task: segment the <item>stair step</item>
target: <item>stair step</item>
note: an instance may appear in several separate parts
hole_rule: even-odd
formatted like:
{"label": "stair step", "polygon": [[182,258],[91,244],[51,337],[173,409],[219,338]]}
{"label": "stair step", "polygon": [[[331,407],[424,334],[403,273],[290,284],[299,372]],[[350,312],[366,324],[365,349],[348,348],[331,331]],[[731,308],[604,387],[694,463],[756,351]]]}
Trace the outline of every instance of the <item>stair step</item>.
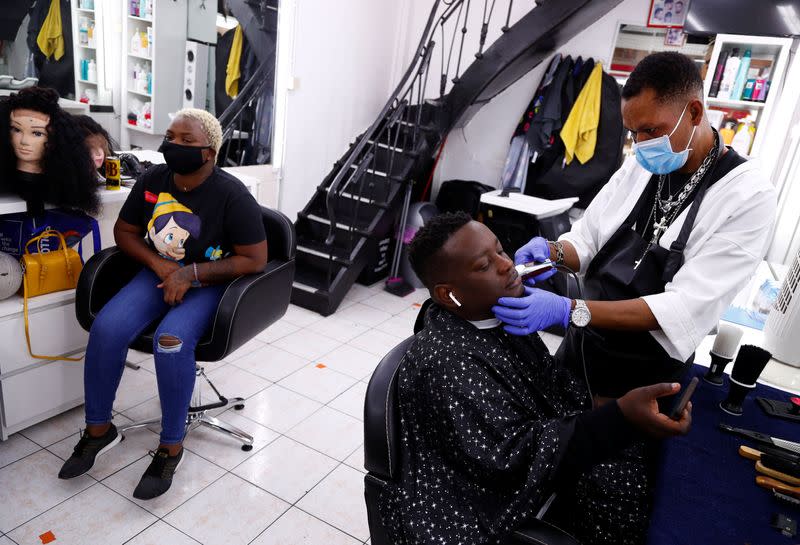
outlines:
{"label": "stair step", "polygon": [[326,245],[323,241],[318,241],[304,237],[297,242],[297,252],[305,254],[314,257],[319,258],[318,260],[324,263],[331,259],[336,263],[342,266],[349,266],[353,263],[350,259],[350,251],[345,248],[339,247],[335,245],[331,246]]}
{"label": "stair step", "polygon": [[318,288],[306,285],[296,281],[295,280],[292,284],[293,289],[298,289],[307,292],[312,293],[316,293],[319,291]]}
{"label": "stair step", "polygon": [[414,151],[396,147],[380,141],[376,143],[374,140],[368,140],[368,145],[376,145],[376,147],[390,151],[400,154],[406,155],[412,157],[417,157],[418,153]]}
{"label": "stair step", "polygon": [[[303,217],[312,222],[330,227],[330,222],[327,217],[323,217],[313,214],[305,214],[301,213],[298,213],[298,217]],[[370,236],[370,234],[367,230],[370,222],[366,222],[362,221],[355,225],[354,233],[360,236]],[[351,226],[343,223],[337,219],[336,229],[342,231],[351,231]]]}
{"label": "stair step", "polygon": [[[352,194],[348,192],[343,192],[339,194],[341,198],[352,200],[356,200],[366,205],[373,206],[384,209],[388,208],[389,204],[384,201],[379,201],[369,198],[361,196],[357,196]],[[330,187],[317,187],[318,192],[322,193],[326,195],[330,192]]]}
{"label": "stair step", "polygon": [[[297,284],[303,291],[312,292],[327,292],[329,287],[327,284],[328,280],[327,270],[324,270],[309,266],[304,267],[297,267],[293,284]],[[331,280],[335,279],[335,274],[331,276]]]}
{"label": "stair step", "polygon": [[399,121],[398,124],[407,127],[411,128],[418,127],[422,131],[435,133],[437,130],[435,126],[431,124],[421,123],[423,124],[418,125],[414,122],[404,121]]}
{"label": "stair step", "polygon": [[[403,178],[396,175],[391,176],[385,172],[374,169],[366,169],[365,172],[366,174],[370,174],[377,177],[382,178],[388,179],[394,181],[403,181]],[[350,165],[351,170],[354,170],[358,167],[355,165]]]}

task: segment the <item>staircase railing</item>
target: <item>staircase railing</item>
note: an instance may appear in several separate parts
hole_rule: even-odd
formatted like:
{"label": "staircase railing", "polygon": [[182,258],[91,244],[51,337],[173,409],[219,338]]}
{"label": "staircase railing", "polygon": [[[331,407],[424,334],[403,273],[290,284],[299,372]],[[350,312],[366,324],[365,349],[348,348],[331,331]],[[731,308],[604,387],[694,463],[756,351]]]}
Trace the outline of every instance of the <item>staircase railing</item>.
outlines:
{"label": "staircase railing", "polygon": [[[459,84],[463,64],[468,66],[464,59],[464,47],[469,28],[469,15],[472,4],[479,4],[481,0],[435,0],[412,61],[373,123],[359,139],[341,163],[327,190],[326,200],[329,228],[326,244],[332,247],[337,235],[337,221],[336,202],[353,183],[359,183],[358,195],[362,194],[364,177],[362,173],[374,171],[378,144],[385,138],[393,143],[389,146],[389,166],[386,173],[390,177],[395,155],[399,152],[415,148],[419,142],[423,112],[433,55],[437,45],[434,39],[438,33],[441,38],[440,54],[441,70],[439,81],[439,96],[440,100],[448,91],[448,80],[455,86]],[[480,36],[475,58],[482,59],[492,15],[500,12],[496,7],[497,0],[483,0],[483,12],[480,25]],[[358,198],[352,208],[353,219],[347,232],[351,240],[355,233],[354,223],[362,200]],[[505,23],[500,30],[504,32],[508,31],[514,0],[507,0],[508,8],[505,12]],[[388,180],[386,193],[387,199],[390,191]]]}
{"label": "staircase railing", "polygon": [[[222,141],[225,153],[219,164],[228,165],[233,143],[236,142],[236,152],[233,156],[239,159],[232,164],[242,165],[246,163],[246,150],[242,148],[249,144],[252,148],[255,143],[260,130],[259,124],[265,121],[255,114],[264,98],[268,86],[272,84],[275,64],[274,58],[262,62],[235,98],[219,117],[219,121],[222,127]],[[249,111],[252,118],[252,123],[245,123],[245,118]],[[247,138],[242,137],[247,134]]]}

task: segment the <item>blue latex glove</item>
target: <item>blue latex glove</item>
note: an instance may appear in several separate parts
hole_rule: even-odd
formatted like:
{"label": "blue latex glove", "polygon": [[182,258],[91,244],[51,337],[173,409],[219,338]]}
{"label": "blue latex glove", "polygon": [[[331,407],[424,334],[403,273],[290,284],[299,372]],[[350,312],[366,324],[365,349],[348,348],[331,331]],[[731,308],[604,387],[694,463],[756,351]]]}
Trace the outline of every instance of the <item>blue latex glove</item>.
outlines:
{"label": "blue latex glove", "polygon": [[571,309],[571,299],[536,288],[526,287],[524,296],[519,298],[509,297],[500,298],[497,305],[491,308],[496,318],[505,323],[504,330],[511,334],[522,336],[543,330],[554,325],[568,326]]}
{"label": "blue latex glove", "polygon": [[[515,264],[526,264],[532,262],[540,263],[550,259],[550,249],[546,239],[542,237],[535,237],[515,252]],[[529,279],[525,281],[526,285],[532,286],[538,281],[540,282],[547,279],[556,274],[556,268]]]}

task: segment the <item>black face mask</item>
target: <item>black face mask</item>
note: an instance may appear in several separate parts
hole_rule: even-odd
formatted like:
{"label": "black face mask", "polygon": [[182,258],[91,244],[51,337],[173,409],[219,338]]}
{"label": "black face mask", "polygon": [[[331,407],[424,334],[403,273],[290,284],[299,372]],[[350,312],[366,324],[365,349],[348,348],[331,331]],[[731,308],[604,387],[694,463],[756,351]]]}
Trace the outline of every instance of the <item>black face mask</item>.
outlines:
{"label": "black face mask", "polygon": [[203,159],[202,150],[211,148],[211,146],[192,146],[180,145],[164,140],[157,151],[163,153],[166,163],[173,172],[184,175],[193,173],[201,168],[207,161]]}

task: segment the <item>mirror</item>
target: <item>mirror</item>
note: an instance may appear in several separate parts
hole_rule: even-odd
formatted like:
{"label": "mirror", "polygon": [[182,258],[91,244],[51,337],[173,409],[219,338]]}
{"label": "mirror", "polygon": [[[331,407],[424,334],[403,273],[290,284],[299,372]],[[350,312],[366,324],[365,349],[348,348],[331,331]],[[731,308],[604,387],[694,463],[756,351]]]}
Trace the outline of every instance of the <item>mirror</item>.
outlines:
{"label": "mirror", "polygon": [[[0,11],[0,96],[8,95],[21,88],[37,85],[57,90],[61,107],[71,113],[92,115],[125,150],[133,148],[156,149],[170,121],[170,115],[184,107],[197,107],[216,114],[228,132],[220,163],[224,166],[270,163],[271,159],[274,101],[275,45],[277,38],[278,0],[247,2],[221,0],[7,0]],[[240,73],[233,83],[226,72],[235,53]],[[240,94],[248,97],[235,102]]]}
{"label": "mirror", "polygon": [[[699,37],[686,35],[680,28],[652,28],[633,24],[621,23],[618,28],[613,55],[609,72],[617,80],[620,85],[624,85],[633,68],[645,57],[652,53],[662,51],[676,51],[688,56],[696,62],[701,72],[701,76],[705,76],[706,66],[712,50],[708,37]],[[631,153],[632,139],[626,134],[624,151],[626,155]]]}

